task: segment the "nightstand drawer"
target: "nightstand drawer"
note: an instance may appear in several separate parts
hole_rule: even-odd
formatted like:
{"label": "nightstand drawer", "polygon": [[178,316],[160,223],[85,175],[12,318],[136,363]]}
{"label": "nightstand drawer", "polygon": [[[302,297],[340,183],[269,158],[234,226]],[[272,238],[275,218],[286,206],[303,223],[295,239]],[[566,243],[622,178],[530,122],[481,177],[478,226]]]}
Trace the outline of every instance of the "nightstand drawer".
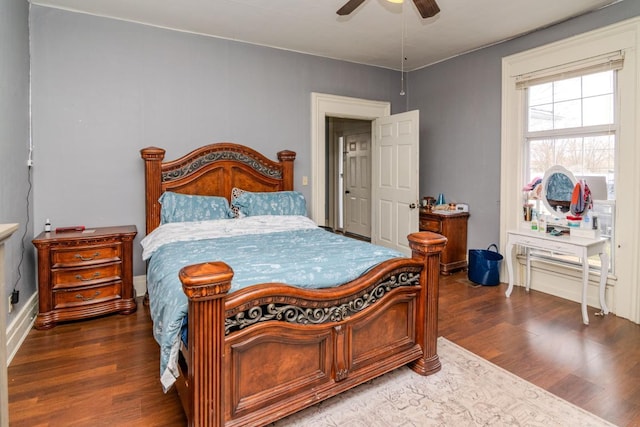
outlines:
{"label": "nightstand drawer", "polygon": [[121,248],[119,244],[114,244],[107,246],[93,246],[78,247],[67,249],[57,249],[52,252],[52,268],[58,268],[107,262],[118,261],[121,259]]}
{"label": "nightstand drawer", "polygon": [[104,265],[88,268],[64,269],[56,270],[52,270],[52,279],[51,281],[53,289],[68,288],[72,287],[87,286],[102,283],[108,281],[119,280],[121,276],[121,263],[113,263],[115,264]]}
{"label": "nightstand drawer", "polygon": [[423,218],[420,221],[419,229],[425,231],[429,231],[437,233],[441,233],[441,221],[437,220],[427,219]]}
{"label": "nightstand drawer", "polygon": [[98,303],[121,298],[122,281],[100,286],[76,289],[58,290],[53,292],[54,300],[53,304],[54,309],[58,309],[85,305],[94,303]]}

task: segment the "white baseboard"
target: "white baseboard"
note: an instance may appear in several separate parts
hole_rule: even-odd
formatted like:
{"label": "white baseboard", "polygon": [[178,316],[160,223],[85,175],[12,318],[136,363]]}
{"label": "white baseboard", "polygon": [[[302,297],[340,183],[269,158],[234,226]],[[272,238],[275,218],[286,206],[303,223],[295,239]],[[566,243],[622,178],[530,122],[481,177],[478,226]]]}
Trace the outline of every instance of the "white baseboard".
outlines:
{"label": "white baseboard", "polygon": [[134,276],[133,279],[133,284],[135,292],[136,297],[140,297],[145,295],[147,290],[146,285],[146,275],[141,275],[139,276]]}
{"label": "white baseboard", "polygon": [[38,310],[38,294],[34,293],[27,301],[26,303],[9,324],[7,328],[7,366],[9,365],[23,342],[34,325]]}

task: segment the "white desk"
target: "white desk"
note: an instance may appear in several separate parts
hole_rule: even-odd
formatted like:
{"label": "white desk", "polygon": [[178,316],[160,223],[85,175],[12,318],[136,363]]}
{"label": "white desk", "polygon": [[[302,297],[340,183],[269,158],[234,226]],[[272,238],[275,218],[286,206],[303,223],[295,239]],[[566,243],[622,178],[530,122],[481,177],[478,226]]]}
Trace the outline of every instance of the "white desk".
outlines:
{"label": "white desk", "polygon": [[508,298],[511,294],[514,286],[513,263],[513,248],[517,245],[525,248],[526,262],[526,276],[525,281],[526,291],[530,290],[530,250],[535,249],[576,256],[580,258],[582,265],[583,282],[582,297],[582,315],[584,324],[589,325],[586,303],[589,267],[588,257],[598,254],[601,260],[599,294],[600,304],[603,314],[609,314],[605,299],[605,290],[609,264],[609,258],[604,249],[607,238],[602,237],[593,239],[573,237],[568,235],[558,236],[527,230],[508,230],[507,235],[506,253],[509,284],[506,294]]}

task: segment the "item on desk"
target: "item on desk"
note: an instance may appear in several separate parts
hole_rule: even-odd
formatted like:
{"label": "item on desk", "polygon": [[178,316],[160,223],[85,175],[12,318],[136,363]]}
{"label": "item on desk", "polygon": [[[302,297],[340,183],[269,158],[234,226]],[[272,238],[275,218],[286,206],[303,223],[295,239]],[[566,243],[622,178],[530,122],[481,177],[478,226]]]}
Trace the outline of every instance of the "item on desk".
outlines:
{"label": "item on desk", "polygon": [[445,205],[445,199],[443,193],[439,193],[439,194],[436,201],[436,206]]}
{"label": "item on desk", "polygon": [[582,216],[568,215],[566,216],[567,224],[570,227],[580,227],[582,222]]}
{"label": "item on desk", "polygon": [[523,209],[524,221],[529,222],[531,221],[532,215],[533,206],[532,204],[528,204],[523,206]]}
{"label": "item on desk", "polygon": [[539,216],[538,225],[538,231],[544,234],[547,232],[547,222],[546,215],[542,214]]}
{"label": "item on desk", "polygon": [[558,236],[562,235],[565,231],[562,229],[554,227],[550,232],[551,235],[554,236]]}
{"label": "item on desk", "polygon": [[588,238],[592,239],[599,238],[600,236],[600,230],[575,227],[570,229],[570,235],[573,237]]}
{"label": "item on desk", "polygon": [[537,231],[538,229],[538,223],[537,214],[535,211],[532,213],[531,226],[531,230],[533,231]]}
{"label": "item on desk", "polygon": [[47,218],[45,223],[44,230],[46,232],[50,232],[51,230],[51,223],[49,219]]}
{"label": "item on desk", "polygon": [[581,224],[581,228],[586,229],[592,229],[591,220],[591,216],[588,210],[584,215]]}

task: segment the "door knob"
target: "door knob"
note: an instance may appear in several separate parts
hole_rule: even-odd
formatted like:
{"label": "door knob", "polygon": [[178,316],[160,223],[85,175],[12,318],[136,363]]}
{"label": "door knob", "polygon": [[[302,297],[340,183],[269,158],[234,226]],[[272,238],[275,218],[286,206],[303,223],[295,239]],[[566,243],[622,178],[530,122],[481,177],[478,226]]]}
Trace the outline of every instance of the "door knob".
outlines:
{"label": "door knob", "polygon": [[350,194],[350,192],[351,191],[347,190],[346,189],[345,194]]}
{"label": "door knob", "polygon": [[414,203],[413,203],[409,205],[410,210],[411,209],[414,209],[418,206]]}

